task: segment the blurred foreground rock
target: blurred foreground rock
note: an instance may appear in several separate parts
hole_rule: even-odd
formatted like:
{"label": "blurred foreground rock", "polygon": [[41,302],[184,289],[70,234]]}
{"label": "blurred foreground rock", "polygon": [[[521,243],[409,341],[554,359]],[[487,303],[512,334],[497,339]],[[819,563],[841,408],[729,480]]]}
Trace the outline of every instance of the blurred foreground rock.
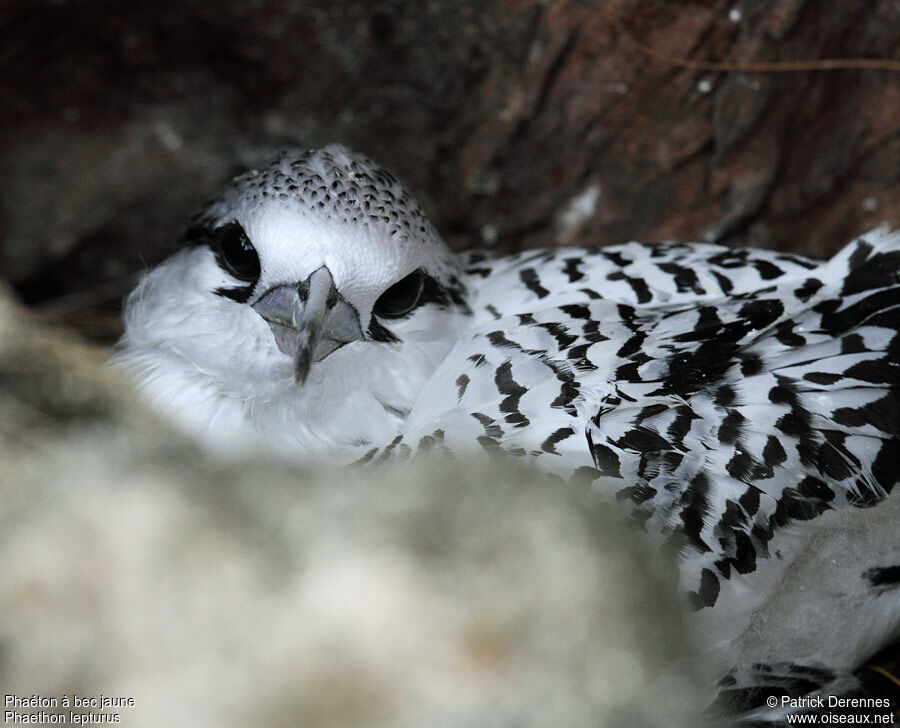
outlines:
{"label": "blurred foreground rock", "polygon": [[[0,682],[5,694],[58,699],[58,708],[4,707],[19,713],[91,713],[96,722],[117,712],[124,726],[479,726],[695,726],[702,700],[693,683],[691,659],[664,562],[590,497],[530,473],[464,463],[424,463],[395,471],[301,471],[262,461],[228,465],[207,461],[187,442],[161,426],[102,367],[103,353],[32,325],[4,298],[0,298]],[[133,698],[134,705],[87,711],[60,703],[75,696]]]}

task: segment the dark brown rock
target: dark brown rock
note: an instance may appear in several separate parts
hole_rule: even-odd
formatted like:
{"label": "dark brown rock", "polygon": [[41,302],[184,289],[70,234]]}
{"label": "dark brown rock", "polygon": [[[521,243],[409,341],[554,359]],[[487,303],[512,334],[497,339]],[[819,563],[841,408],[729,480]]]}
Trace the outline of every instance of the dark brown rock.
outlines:
{"label": "dark brown rock", "polygon": [[0,267],[29,301],[49,301],[77,291],[63,306],[116,305],[137,270],[166,256],[189,213],[235,171],[261,161],[278,147],[340,141],[358,148],[390,167],[421,196],[448,240],[457,248],[493,242],[502,249],[643,239],[710,239],[825,255],[883,220],[900,226],[897,120],[900,116],[900,73],[880,68],[761,73],[685,67],[698,61],[746,64],[832,58],[895,59],[900,35],[895,4],[888,0],[859,4],[733,0],[700,3],[641,0],[545,2],[444,0],[435,3],[302,1],[217,3],[206,0],[167,0],[151,5],[88,0],[38,3],[10,0],[0,16],[0,39],[6,71],[0,78],[0,212]]}

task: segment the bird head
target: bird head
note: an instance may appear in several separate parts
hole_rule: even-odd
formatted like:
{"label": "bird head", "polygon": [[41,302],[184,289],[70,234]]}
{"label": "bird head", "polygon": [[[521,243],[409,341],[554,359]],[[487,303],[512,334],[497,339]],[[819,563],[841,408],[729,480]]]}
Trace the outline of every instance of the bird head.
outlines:
{"label": "bird head", "polygon": [[[452,345],[470,313],[457,259],[445,246],[417,202],[393,176],[364,157],[335,144],[318,150],[284,152],[267,166],[238,177],[193,219],[182,250],[145,276],[126,304],[126,329],[119,359],[136,372],[154,399],[192,419],[190,400],[216,401],[221,406],[211,416],[220,423],[244,416],[260,429],[267,417],[290,421],[293,427],[364,441],[359,426],[339,422],[362,417],[381,427],[373,406],[401,420],[423,384]],[[330,417],[329,408],[344,414]]]}

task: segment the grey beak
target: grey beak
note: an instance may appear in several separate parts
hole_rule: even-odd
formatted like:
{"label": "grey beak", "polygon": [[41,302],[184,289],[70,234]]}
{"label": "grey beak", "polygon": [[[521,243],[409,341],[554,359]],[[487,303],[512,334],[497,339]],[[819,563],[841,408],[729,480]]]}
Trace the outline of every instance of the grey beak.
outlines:
{"label": "grey beak", "polygon": [[298,384],[303,384],[306,380],[313,362],[320,361],[347,342],[363,339],[358,313],[337,291],[332,275],[326,266],[322,266],[299,284],[284,284],[268,291],[251,307],[270,325],[279,349],[293,358],[295,378]]}

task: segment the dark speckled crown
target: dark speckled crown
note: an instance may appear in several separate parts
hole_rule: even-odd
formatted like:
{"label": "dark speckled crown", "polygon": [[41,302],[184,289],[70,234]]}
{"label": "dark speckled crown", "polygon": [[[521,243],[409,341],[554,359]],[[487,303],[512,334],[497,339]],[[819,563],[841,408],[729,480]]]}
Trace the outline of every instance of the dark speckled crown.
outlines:
{"label": "dark speckled crown", "polygon": [[275,199],[289,203],[293,200],[308,213],[320,215],[326,220],[367,226],[374,225],[383,226],[391,236],[402,240],[437,236],[421,207],[395,177],[371,160],[340,145],[331,145],[320,149],[284,151],[267,166],[247,173],[236,178],[222,196],[212,201],[197,218],[203,225],[216,224],[229,212],[241,206],[254,206]]}

